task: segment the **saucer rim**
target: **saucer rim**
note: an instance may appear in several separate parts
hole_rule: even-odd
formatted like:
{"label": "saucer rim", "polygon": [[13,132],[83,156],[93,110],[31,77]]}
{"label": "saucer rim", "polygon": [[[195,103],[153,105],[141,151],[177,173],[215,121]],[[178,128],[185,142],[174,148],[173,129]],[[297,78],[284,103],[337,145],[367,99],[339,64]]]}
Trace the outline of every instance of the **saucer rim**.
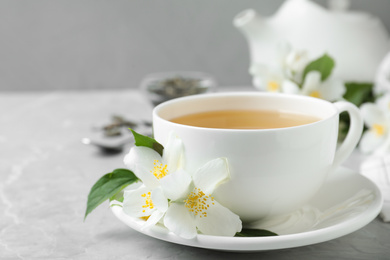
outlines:
{"label": "saucer rim", "polygon": [[142,229],[137,220],[132,218],[124,213],[121,207],[115,206],[110,207],[114,215],[125,224],[136,231],[148,236],[171,243],[200,248],[233,252],[253,252],[292,248],[325,242],[351,233],[363,227],[372,221],[379,213],[383,204],[383,196],[377,185],[366,177],[357,172],[345,167],[339,167],[336,172],[330,175],[329,180],[336,174],[340,174],[349,175],[354,174],[356,178],[360,178],[365,182],[365,186],[370,188],[375,195],[374,200],[370,202],[366,210],[358,214],[339,223],[314,230],[291,234],[267,237],[229,237],[205,235],[199,234],[195,239],[184,239],[170,232],[164,227],[156,225],[148,229]]}

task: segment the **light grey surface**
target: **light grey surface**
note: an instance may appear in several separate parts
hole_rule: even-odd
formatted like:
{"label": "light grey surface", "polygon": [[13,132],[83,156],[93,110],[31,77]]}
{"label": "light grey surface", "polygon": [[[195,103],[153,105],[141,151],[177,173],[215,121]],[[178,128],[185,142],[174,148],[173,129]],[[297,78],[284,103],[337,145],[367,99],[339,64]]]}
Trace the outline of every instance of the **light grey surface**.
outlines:
{"label": "light grey surface", "polygon": [[[247,43],[242,35],[232,24],[233,17],[247,8],[255,8],[260,15],[269,16],[277,10],[283,0],[199,0],[195,1],[189,0],[115,0],[111,1],[101,0],[37,0],[33,1],[21,0],[1,0],[0,5],[0,90],[89,89],[137,88],[144,75],[152,72],[190,70],[207,72],[215,76],[222,86],[247,85],[252,84],[248,74],[249,58]],[[390,0],[351,0],[351,9],[364,11],[379,17],[390,30]],[[325,6],[327,0],[315,0]]]}
{"label": "light grey surface", "polygon": [[[89,134],[93,125],[109,119],[112,114],[120,114],[130,118],[150,119],[151,107],[137,91],[95,91],[73,92],[13,93],[0,94],[0,259],[171,259],[322,259],[390,259],[390,225],[376,219],[362,229],[340,238],[322,243],[298,248],[255,253],[247,253],[241,254],[213,251],[172,244],[148,237],[134,231],[115,218],[107,204],[100,205],[83,223],[87,195],[92,185],[104,174],[122,166],[124,152],[116,155],[104,155],[94,148],[81,144],[81,138]],[[358,154],[346,164],[353,169],[358,169],[361,158]]]}

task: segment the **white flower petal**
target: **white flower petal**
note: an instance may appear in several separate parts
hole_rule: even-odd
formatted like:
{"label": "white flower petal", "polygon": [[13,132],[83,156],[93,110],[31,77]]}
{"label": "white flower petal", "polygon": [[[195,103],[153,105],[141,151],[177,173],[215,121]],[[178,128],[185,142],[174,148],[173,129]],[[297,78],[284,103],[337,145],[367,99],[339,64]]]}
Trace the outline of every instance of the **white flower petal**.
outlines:
{"label": "white flower petal", "polygon": [[370,128],[375,124],[383,124],[386,122],[386,118],[383,111],[375,104],[371,103],[365,103],[360,107],[361,113],[361,114],[366,125]]}
{"label": "white flower petal", "polygon": [[268,72],[268,68],[264,64],[260,64],[257,63],[253,64],[252,64],[249,70],[249,72],[252,76],[252,84],[258,89],[263,91],[266,90],[266,84]]}
{"label": "white flower petal", "polygon": [[254,86],[260,90],[263,90],[271,92],[281,92],[281,87],[282,83],[285,78],[281,67],[278,67],[266,66],[263,64],[253,64],[250,69],[250,73],[253,77],[252,81]]}
{"label": "white flower petal", "polygon": [[183,157],[184,149],[184,148],[182,140],[175,135],[176,134],[171,133],[165,146],[163,154],[163,160],[168,166],[168,172],[169,174],[174,172],[178,169],[180,169],[183,167],[184,155]]}
{"label": "white flower petal", "polygon": [[151,199],[156,209],[161,212],[166,212],[168,208],[168,200],[165,196],[161,187],[157,187],[159,188],[154,189],[151,194]]}
{"label": "white flower petal", "polygon": [[136,182],[131,184],[127,186],[123,189],[123,192],[133,190],[135,190],[141,187],[142,186],[144,186],[142,182],[138,181]]}
{"label": "white flower petal", "polygon": [[158,186],[158,179],[154,176],[152,172],[154,165],[155,160],[162,161],[162,157],[158,153],[152,149],[145,147],[136,146],[131,148],[129,153],[125,156],[124,161],[125,165],[131,170],[132,170],[137,177],[147,186],[153,188]]}
{"label": "white flower petal", "polygon": [[161,212],[157,210],[152,213],[152,214],[141,228],[141,230],[143,230],[155,225],[156,224],[160,221],[160,219],[164,216],[165,212]]}
{"label": "white flower petal", "polygon": [[267,75],[267,78],[265,78],[265,90],[269,92],[281,92],[282,90],[282,86],[284,79],[284,78],[281,72],[277,71],[273,72],[271,72],[272,74]]}
{"label": "white flower petal", "polygon": [[252,82],[253,86],[259,90],[263,91],[265,90],[265,86],[264,82],[262,78],[257,76],[253,76]]}
{"label": "white flower petal", "polygon": [[188,239],[194,238],[197,234],[197,231],[194,219],[191,215],[187,208],[185,208],[184,204],[172,203],[168,209],[165,215],[164,220],[164,224],[170,231],[179,236]]}
{"label": "white flower petal", "polygon": [[292,50],[286,57],[286,58],[285,62],[288,69],[295,73],[303,71],[303,70],[306,66],[308,62],[308,56],[307,51],[303,50]]}
{"label": "white flower petal", "polygon": [[148,207],[144,207],[146,204],[146,199],[147,198],[142,195],[149,193],[147,192],[151,192],[151,190],[145,186],[141,186],[141,187],[135,190],[127,190],[124,192],[123,211],[128,215],[132,217],[139,217],[150,216],[155,210],[154,208],[152,209]]}
{"label": "white flower petal", "polygon": [[297,84],[289,80],[284,80],[282,84],[282,92],[288,94],[300,94],[300,89]]}
{"label": "white flower petal", "polygon": [[363,134],[362,138],[359,145],[359,149],[360,149],[362,153],[370,153],[374,151],[378,148],[383,144],[385,140],[384,136],[379,136],[374,133],[375,132],[368,131],[367,132]]}
{"label": "white flower petal", "polygon": [[310,72],[306,74],[305,80],[302,87],[302,91],[304,95],[310,95],[310,93],[317,90],[319,85],[321,84],[321,76],[320,72],[316,71],[310,71]]}
{"label": "white flower petal", "polygon": [[386,111],[389,115],[390,113],[390,96],[389,94],[385,94],[376,100],[375,102],[378,106],[378,107],[384,111]]}
{"label": "white flower petal", "polygon": [[388,52],[379,65],[376,74],[375,78],[374,91],[375,94],[382,94],[388,92],[390,89],[390,52]]}
{"label": "white flower petal", "polygon": [[343,96],[346,90],[344,83],[340,80],[331,78],[327,80],[321,84],[318,88],[322,98],[326,100],[331,101],[340,100]]}
{"label": "white flower petal", "polygon": [[160,180],[160,184],[163,190],[166,197],[174,201],[184,197],[189,193],[192,180],[190,174],[183,170],[179,170],[167,176]]}
{"label": "white flower petal", "polygon": [[196,225],[200,232],[207,235],[226,236],[234,236],[236,233],[241,231],[242,227],[242,223],[238,215],[235,214],[214,200],[214,205],[210,205],[207,211],[207,216],[203,217],[197,216],[195,218]]}
{"label": "white flower petal", "polygon": [[193,175],[193,181],[195,186],[200,189],[206,194],[212,194],[216,187],[223,182],[229,179],[230,176],[227,159],[225,158],[218,158],[208,162],[196,171]]}

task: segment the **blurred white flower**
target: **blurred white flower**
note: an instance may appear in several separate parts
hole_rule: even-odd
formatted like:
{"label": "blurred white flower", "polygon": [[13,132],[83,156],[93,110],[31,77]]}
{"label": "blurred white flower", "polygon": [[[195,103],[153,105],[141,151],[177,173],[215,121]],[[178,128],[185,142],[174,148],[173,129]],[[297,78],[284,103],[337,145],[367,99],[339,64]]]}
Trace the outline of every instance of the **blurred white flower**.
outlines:
{"label": "blurred white flower", "polygon": [[342,81],[333,78],[329,78],[323,82],[321,80],[321,74],[317,71],[311,71],[306,75],[305,80],[303,84],[301,89],[297,86],[292,85],[288,85],[288,88],[284,88],[284,93],[295,94],[299,94],[319,98],[330,101],[334,101],[342,98],[346,90],[344,85]]}
{"label": "blurred white flower", "polygon": [[282,68],[271,68],[266,66],[262,64],[253,64],[250,69],[250,73],[253,78],[253,84],[257,89],[269,92],[275,92],[277,93],[284,92],[284,88],[290,84],[297,85],[287,78],[283,72]]}
{"label": "blurred white flower", "polygon": [[305,68],[309,61],[309,59],[307,51],[303,50],[291,50],[287,55],[285,58],[284,62],[284,66],[287,76],[293,80],[295,82],[301,83],[303,72]]}
{"label": "blurred white flower", "polygon": [[374,103],[366,103],[361,106],[361,111],[365,124],[368,129],[363,135],[359,145],[360,150],[364,153],[384,153],[388,151],[390,147],[390,137],[389,133],[390,125],[390,110],[389,105],[390,97],[389,95],[385,95]]}
{"label": "blurred white flower", "polygon": [[388,93],[378,98],[375,102],[379,107],[379,108],[388,113],[390,113],[390,93]]}
{"label": "blurred white flower", "polygon": [[375,81],[374,91],[376,94],[380,94],[385,93],[390,91],[390,52],[389,52],[382,61],[379,66],[376,74]]}

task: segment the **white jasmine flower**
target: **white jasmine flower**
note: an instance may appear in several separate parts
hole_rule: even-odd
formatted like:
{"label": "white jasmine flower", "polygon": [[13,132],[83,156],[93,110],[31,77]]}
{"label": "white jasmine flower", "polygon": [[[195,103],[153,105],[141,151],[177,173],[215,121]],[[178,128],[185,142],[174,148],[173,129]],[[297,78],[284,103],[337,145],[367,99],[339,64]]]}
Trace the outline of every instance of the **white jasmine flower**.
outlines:
{"label": "white jasmine flower", "polygon": [[[253,78],[253,85],[260,90],[271,92],[281,92],[292,93],[290,89],[299,90],[298,84],[301,84],[301,80],[304,69],[308,63],[308,54],[306,51],[293,49],[287,42],[278,43],[278,54],[276,58],[277,62],[273,65],[267,66],[264,64],[252,64],[249,71]],[[298,92],[297,90],[292,92]]]}
{"label": "white jasmine flower", "polygon": [[278,53],[277,58],[281,69],[287,78],[291,81],[297,84],[301,84],[303,72],[305,68],[309,62],[309,56],[307,51],[305,50],[294,49],[288,42],[283,42],[280,44],[278,44]]}
{"label": "white jasmine flower", "polygon": [[186,172],[172,174],[161,180],[161,186],[165,194],[171,201],[164,218],[164,225],[172,232],[181,237],[189,239],[194,238],[199,232],[203,234],[223,236],[233,236],[242,229],[242,223],[238,216],[225,207],[218,203],[212,196],[212,194],[219,184],[230,178],[226,159],[218,158],[207,163],[193,174],[192,178],[192,182],[188,182],[192,177]]}
{"label": "white jasmine flower", "polygon": [[124,192],[123,211],[128,215],[135,218],[141,218],[145,220],[145,223],[142,228],[146,228],[155,225],[164,215],[168,208],[168,200],[164,195],[161,187],[158,187],[153,190],[144,185],[143,185],[137,189],[132,190],[130,189],[125,189]]}
{"label": "white jasmine flower", "polygon": [[250,67],[250,73],[253,77],[253,84],[257,89],[269,92],[283,92],[285,86],[291,84],[296,84],[286,78],[281,68],[270,68],[264,65],[260,64],[256,64]]}
{"label": "white jasmine flower", "polygon": [[386,113],[390,113],[390,94],[388,93],[387,93],[376,100],[375,102],[381,110],[382,110]]}
{"label": "white jasmine flower", "polygon": [[345,92],[346,91],[345,86],[342,81],[333,78],[329,78],[323,82],[321,80],[321,74],[317,71],[311,71],[306,75],[305,80],[302,87],[302,94],[309,96],[320,98],[330,101],[341,99]]}
{"label": "white jasmine flower", "polygon": [[309,60],[307,51],[303,50],[293,50],[288,53],[288,54],[285,59],[285,66],[287,70],[290,75],[294,75],[301,74],[305,68],[308,63]]}
{"label": "white jasmine flower", "polygon": [[303,73],[305,68],[309,62],[309,57],[307,51],[303,50],[290,49],[290,50],[284,57],[282,65],[285,72],[285,73],[290,80],[298,84],[302,84],[302,79]]}
{"label": "white jasmine flower", "polygon": [[[160,185],[161,180],[170,174],[181,173],[183,165],[183,145],[181,139],[172,134],[169,138],[165,149],[162,156],[154,150],[150,148],[141,146],[136,146],[132,147],[129,153],[125,156],[124,161],[125,165],[143,182],[142,186],[136,189],[129,188],[125,189],[124,194],[123,208],[124,212],[130,216],[146,220],[143,229],[154,225],[161,220],[168,208],[168,200],[164,194]],[[190,183],[191,179],[186,181]],[[185,177],[188,175],[182,175]]]}
{"label": "white jasmine flower", "polygon": [[381,94],[390,91],[390,51],[384,58],[381,62],[379,66],[375,77],[375,81],[374,92],[377,94]]}
{"label": "white jasmine flower", "polygon": [[334,79],[330,78],[323,82],[321,80],[321,74],[317,71],[311,71],[306,75],[305,80],[302,86],[302,89],[299,89],[297,86],[291,85],[285,88],[285,93],[295,94],[299,94],[319,98],[324,99],[330,101],[334,101],[342,98],[346,90],[344,85],[341,80]]}
{"label": "white jasmine flower", "polygon": [[163,152],[163,157],[153,149],[141,146],[135,146],[131,148],[129,153],[125,156],[124,161],[125,164],[150,190],[159,186],[159,181],[167,175],[175,172],[183,167],[183,154],[184,148],[181,139],[172,134],[171,133],[166,146]]}
{"label": "white jasmine flower", "polygon": [[124,189],[123,211],[131,217],[144,219],[145,223],[142,228],[146,228],[161,222],[173,233],[184,238],[194,238],[199,232],[210,235],[233,236],[242,229],[242,223],[239,216],[217,202],[212,195],[215,189],[223,182],[230,178],[227,161],[223,158],[218,158],[207,163],[196,171],[192,175],[183,169],[183,145],[181,139],[171,135],[162,157],[151,148],[143,147],[133,147],[124,159],[125,163],[143,182],[142,186],[132,185]]}
{"label": "white jasmine flower", "polygon": [[390,145],[390,137],[389,133],[390,123],[390,119],[389,96],[385,96],[377,100],[377,103],[366,103],[361,106],[361,111],[364,122],[368,129],[363,135],[359,145],[360,150],[364,153],[369,153],[374,152],[378,153],[385,152],[389,149]]}

